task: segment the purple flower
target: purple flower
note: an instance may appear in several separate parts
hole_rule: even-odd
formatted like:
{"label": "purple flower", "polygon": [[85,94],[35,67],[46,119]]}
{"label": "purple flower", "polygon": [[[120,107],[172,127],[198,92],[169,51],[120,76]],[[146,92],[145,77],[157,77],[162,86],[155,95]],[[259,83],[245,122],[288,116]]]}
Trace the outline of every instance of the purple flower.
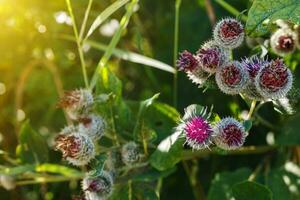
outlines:
{"label": "purple flower", "polygon": [[176,63],[178,70],[187,72],[188,71],[193,71],[198,66],[198,62],[194,55],[186,50],[183,51],[183,52],[179,54],[179,57]]}

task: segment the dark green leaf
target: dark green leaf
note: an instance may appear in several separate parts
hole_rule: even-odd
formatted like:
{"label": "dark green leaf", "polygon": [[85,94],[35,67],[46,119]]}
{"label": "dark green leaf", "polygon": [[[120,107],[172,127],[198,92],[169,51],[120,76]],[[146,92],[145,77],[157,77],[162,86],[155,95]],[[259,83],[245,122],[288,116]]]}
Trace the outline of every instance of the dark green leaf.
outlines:
{"label": "dark green leaf", "polygon": [[132,180],[135,181],[143,181],[145,182],[152,181],[156,180],[160,178],[164,178],[168,176],[176,171],[176,167],[173,167],[173,168],[163,171],[158,171],[154,169],[150,169],[149,171],[145,172],[144,173],[133,177]]}
{"label": "dark green leaf", "polygon": [[178,137],[180,137],[180,133],[176,132],[175,133],[165,139],[159,144],[157,148],[151,156],[150,159],[150,164],[155,168],[161,171],[172,168],[175,165],[181,160],[181,155],[183,148],[183,140]]}
{"label": "dark green leaf", "polygon": [[296,24],[300,24],[300,0],[254,0],[253,4],[248,13],[248,18],[246,26],[246,31],[249,35],[256,36],[260,36],[266,34],[268,30],[268,26],[273,22],[278,19],[288,20],[289,21]]}
{"label": "dark green leaf", "polygon": [[29,121],[26,121],[22,126],[19,135],[19,144],[17,148],[17,154],[22,161],[22,162],[27,163],[40,163],[47,162],[48,160],[48,146],[46,142],[42,136],[31,128]]}
{"label": "dark green leaf", "polygon": [[228,200],[232,199],[232,195],[231,188],[234,184],[247,180],[251,173],[251,170],[246,168],[242,168],[237,170],[233,172],[225,172],[216,174],[211,184],[208,195],[208,200]]}
{"label": "dark green leaf", "polygon": [[266,187],[265,186],[258,183],[253,182],[249,181],[245,181],[237,184],[233,186],[232,191],[234,196],[236,200],[254,200],[252,199],[259,200],[272,200],[272,194],[270,190]]}

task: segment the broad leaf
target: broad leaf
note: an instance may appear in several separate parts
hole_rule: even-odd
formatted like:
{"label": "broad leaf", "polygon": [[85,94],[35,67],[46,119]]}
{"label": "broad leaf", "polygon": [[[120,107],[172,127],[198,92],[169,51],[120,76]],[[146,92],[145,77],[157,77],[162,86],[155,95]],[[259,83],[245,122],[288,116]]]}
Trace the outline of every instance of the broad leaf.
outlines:
{"label": "broad leaf", "polygon": [[237,200],[254,200],[252,199],[259,200],[272,200],[272,194],[270,190],[266,187],[265,186],[258,183],[253,182],[249,181],[244,181],[246,182],[237,183],[239,184],[234,185],[232,189],[233,195]]}
{"label": "broad leaf", "polygon": [[26,121],[22,126],[19,135],[19,144],[17,148],[17,154],[22,161],[22,162],[27,163],[40,163],[47,162],[48,160],[48,146],[46,142],[42,136],[30,127],[29,121]]}
{"label": "broad leaf", "polygon": [[248,13],[248,18],[246,26],[246,31],[249,35],[256,36],[260,36],[266,34],[268,31],[268,26],[273,22],[278,19],[288,20],[289,21],[296,24],[300,24],[300,0],[254,0],[253,4]]}
{"label": "broad leaf", "polygon": [[[216,174],[211,184],[208,195],[208,200],[229,200],[233,198],[231,188],[234,184],[247,180],[251,173],[251,170],[246,168],[242,168],[237,170],[233,172],[225,172]],[[239,200],[241,199],[236,199]]]}

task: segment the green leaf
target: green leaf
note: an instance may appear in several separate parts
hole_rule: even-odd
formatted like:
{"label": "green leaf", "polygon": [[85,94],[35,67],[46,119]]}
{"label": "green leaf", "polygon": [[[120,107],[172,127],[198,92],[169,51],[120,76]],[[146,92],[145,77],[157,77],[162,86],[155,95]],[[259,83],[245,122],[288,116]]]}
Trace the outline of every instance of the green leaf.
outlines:
{"label": "green leaf", "polygon": [[[118,58],[135,63],[141,64],[147,66],[153,67],[170,73],[175,73],[175,69],[169,65],[160,61],[143,55],[133,52],[116,48],[115,47],[112,51],[112,55],[116,56]],[[101,51],[105,51],[109,47],[108,46],[98,42],[90,40],[88,40],[84,43],[90,45],[91,47]],[[75,38],[73,36],[67,35],[62,35],[62,38],[75,42],[76,42]]]}
{"label": "green leaf", "polygon": [[128,2],[130,0],[117,0],[108,7],[103,11],[99,14],[92,24],[84,40],[88,38],[103,22],[120,8]]}
{"label": "green leaf", "polygon": [[142,129],[142,127],[144,119],[144,114],[146,110],[149,106],[153,104],[154,100],[156,100],[159,96],[159,94],[155,94],[154,96],[141,102],[140,104],[138,113],[137,117],[137,121],[133,132],[133,135],[136,140],[139,138],[139,133],[141,133]]}
{"label": "green leaf", "polygon": [[158,170],[163,171],[169,169],[173,167],[181,160],[181,156],[183,148],[183,144],[184,140],[180,139],[180,134],[182,133],[176,132],[166,138],[159,144],[157,148],[150,157],[150,161],[149,159],[151,165]]}
{"label": "green leaf", "polygon": [[46,162],[48,161],[48,146],[46,142],[42,136],[32,129],[29,123],[29,121],[25,121],[27,122],[24,122],[21,128],[19,135],[19,144],[17,148],[16,152],[20,159],[25,163],[37,163],[35,164]]}
{"label": "green leaf", "polygon": [[92,90],[95,86],[99,77],[99,73],[100,69],[106,67],[107,63],[109,60],[111,56],[113,51],[120,39],[123,32],[126,28],[132,15],[134,11],[134,7],[138,4],[138,0],[131,0],[126,9],[126,13],[125,14],[122,18],[120,22],[120,25],[114,34],[113,38],[111,39],[110,43],[107,48],[104,54],[100,60],[94,73],[91,82],[90,87]]}
{"label": "green leaf", "polygon": [[276,134],[275,137],[275,144],[284,145],[299,145],[300,143],[300,135],[298,129],[299,131],[300,125],[299,123],[300,119],[300,114],[299,114],[287,118],[282,126],[282,128],[280,134]]}
{"label": "green leaf", "polygon": [[300,0],[254,0],[253,4],[250,9],[248,13],[248,19],[246,25],[246,31],[248,35],[255,36],[260,36],[266,34],[268,31],[268,26],[273,22],[278,19],[288,20],[289,21],[296,24],[300,24]]}
{"label": "green leaf", "polygon": [[12,176],[20,174],[31,171],[34,171],[35,167],[35,165],[29,164],[25,164],[27,165],[23,165],[15,167],[6,167],[0,170],[0,174],[4,174],[7,175]]}
{"label": "green leaf", "polygon": [[289,162],[287,162],[283,167],[271,170],[267,175],[266,178],[266,184],[272,192],[273,194],[273,199],[276,200],[293,200],[300,199],[300,192],[299,194],[300,188],[299,182],[300,178],[300,172],[299,174],[300,168],[296,164]]}
{"label": "green leaf", "polygon": [[36,172],[45,172],[59,174],[64,175],[66,177],[75,178],[79,177],[83,177],[84,173],[77,170],[73,168],[68,167],[61,165],[46,163],[45,164],[39,165],[36,166],[35,169]]}
{"label": "green leaf", "polygon": [[237,200],[254,200],[252,199],[259,200],[272,200],[272,194],[270,190],[266,187],[265,186],[258,183],[253,182],[249,181],[244,181],[246,182],[237,183],[239,184],[234,185],[232,189],[233,195]]}
{"label": "green leaf", "polygon": [[99,71],[99,79],[97,85],[97,94],[106,93],[112,93],[118,98],[120,98],[122,94],[122,83],[114,73],[112,73],[108,67],[101,67]]}
{"label": "green leaf", "polygon": [[232,194],[231,187],[235,184],[248,179],[248,178],[251,174],[251,170],[247,168],[242,168],[232,172],[224,172],[216,174],[211,184],[208,195],[208,200],[229,200],[232,198]]}
{"label": "green leaf", "polygon": [[148,182],[156,180],[160,178],[164,178],[175,172],[178,169],[175,167],[172,168],[167,170],[161,171],[156,170],[152,168],[148,171],[133,177],[132,178],[133,181],[139,181]]}
{"label": "green leaf", "polygon": [[176,125],[176,124],[180,119],[180,113],[174,108],[173,107],[163,103],[157,102],[155,102],[147,111],[145,114],[144,119],[145,117],[145,123],[152,129],[156,132],[157,136],[157,141],[160,141],[169,136],[172,130]]}

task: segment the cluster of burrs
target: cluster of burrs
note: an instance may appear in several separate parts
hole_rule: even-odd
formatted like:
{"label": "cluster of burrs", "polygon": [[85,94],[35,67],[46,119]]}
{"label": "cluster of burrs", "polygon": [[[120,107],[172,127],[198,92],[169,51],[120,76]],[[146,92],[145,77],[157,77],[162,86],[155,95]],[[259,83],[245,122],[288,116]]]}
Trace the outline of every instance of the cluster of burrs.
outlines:
{"label": "cluster of burrs", "polygon": [[233,150],[239,148],[243,145],[248,134],[245,129],[242,123],[231,117],[227,117],[222,119],[217,122],[211,122],[211,111],[207,111],[207,108],[203,108],[199,110],[196,105],[190,105],[185,109],[185,113],[179,124],[176,128],[175,131],[179,133],[184,137],[186,141],[185,143],[193,149],[198,150],[202,149],[207,148],[214,144],[218,147],[224,150]]}
{"label": "cluster of burrs", "polygon": [[210,76],[215,75],[215,81],[222,92],[231,95],[241,94],[252,100],[260,100],[277,99],[285,97],[291,88],[292,87],[293,77],[291,72],[283,62],[282,60],[278,59],[268,61],[267,59],[261,58],[255,55],[249,58],[242,59],[241,61],[231,60],[230,55],[231,50],[241,45],[244,39],[244,29],[242,24],[238,20],[231,18],[226,18],[217,23],[213,32],[214,39],[207,42],[194,54],[184,50],[180,55],[177,64],[178,69],[186,72],[188,77],[195,83],[201,87],[203,87]]}
{"label": "cluster of burrs", "polygon": [[[76,166],[83,166],[89,164],[96,154],[96,147],[99,140],[104,134],[107,128],[107,125],[103,117],[97,114],[93,110],[94,105],[97,101],[90,90],[86,89],[80,89],[66,92],[57,105],[64,109],[67,114],[74,124],[66,127],[55,137],[55,149],[61,151],[63,158],[67,160],[70,163]],[[94,169],[88,172],[82,182],[82,189],[85,195],[74,198],[88,200],[107,199],[112,194],[115,171],[114,165],[111,164],[108,171],[104,170]],[[120,153],[122,161],[126,166],[132,165],[139,160],[140,156],[137,143],[129,142],[122,146]]]}

